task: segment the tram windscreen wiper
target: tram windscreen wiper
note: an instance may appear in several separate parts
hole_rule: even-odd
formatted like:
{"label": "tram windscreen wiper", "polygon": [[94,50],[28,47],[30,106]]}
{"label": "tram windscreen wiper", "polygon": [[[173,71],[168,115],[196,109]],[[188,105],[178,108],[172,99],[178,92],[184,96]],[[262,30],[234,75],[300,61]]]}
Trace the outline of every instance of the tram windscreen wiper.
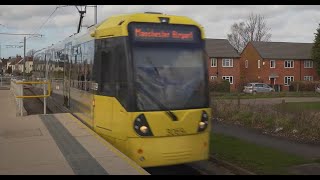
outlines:
{"label": "tram windscreen wiper", "polygon": [[147,96],[154,102],[162,109],[166,111],[167,114],[171,117],[173,121],[177,121],[178,119],[176,115],[168,108],[157,99],[153,97],[150,93],[146,91],[141,87],[139,86],[141,91]]}

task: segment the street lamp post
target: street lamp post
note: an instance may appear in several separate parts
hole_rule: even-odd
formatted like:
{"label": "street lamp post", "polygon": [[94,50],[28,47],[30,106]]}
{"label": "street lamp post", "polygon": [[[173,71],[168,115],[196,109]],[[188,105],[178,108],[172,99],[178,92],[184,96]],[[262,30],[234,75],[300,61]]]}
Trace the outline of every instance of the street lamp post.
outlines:
{"label": "street lamp post", "polygon": [[94,8],[94,18],[95,16],[94,21],[95,26],[97,23],[97,5],[95,5]]}

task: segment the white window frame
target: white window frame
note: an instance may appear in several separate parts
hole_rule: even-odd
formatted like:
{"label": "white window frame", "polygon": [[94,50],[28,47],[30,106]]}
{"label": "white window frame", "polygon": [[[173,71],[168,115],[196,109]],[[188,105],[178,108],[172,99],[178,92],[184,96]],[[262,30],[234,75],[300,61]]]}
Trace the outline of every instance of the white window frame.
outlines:
{"label": "white window frame", "polygon": [[248,60],[245,60],[245,68],[248,68]]}
{"label": "white window frame", "polygon": [[313,81],[313,76],[304,76],[304,81]]}
{"label": "white window frame", "polygon": [[210,76],[211,80],[213,80],[217,78],[217,76]]}
{"label": "white window frame", "polygon": [[[234,83],[233,76],[222,76],[222,79],[225,80],[229,81],[230,84],[233,84]],[[231,82],[230,80],[231,77]]]}
{"label": "white window frame", "polygon": [[[270,60],[270,68],[274,68],[276,67],[276,63],[275,60]],[[273,63],[274,66],[272,67],[272,61]]]}
{"label": "white window frame", "polygon": [[217,58],[211,58],[211,67],[217,67]]}
{"label": "white window frame", "polygon": [[288,83],[288,79],[290,78],[290,82],[293,82],[294,80],[294,76],[284,76],[284,84],[285,86],[289,86],[290,83]]}
{"label": "white window frame", "polygon": [[210,76],[210,79],[213,80],[217,78],[217,76]]}
{"label": "white window frame", "polygon": [[[226,58],[222,59],[222,67],[233,67],[233,59],[231,58]],[[228,62],[228,66],[227,63],[226,62]]]}
{"label": "white window frame", "polygon": [[304,60],[304,68],[313,68],[313,61],[311,60]]}
{"label": "white window frame", "polygon": [[258,68],[261,68],[261,60],[258,60]]}
{"label": "white window frame", "polygon": [[[294,60],[285,60],[284,63],[284,68],[294,68]],[[288,67],[290,66],[286,67],[286,62],[293,62],[292,63],[292,67]],[[289,63],[287,63],[287,64],[288,64]]]}

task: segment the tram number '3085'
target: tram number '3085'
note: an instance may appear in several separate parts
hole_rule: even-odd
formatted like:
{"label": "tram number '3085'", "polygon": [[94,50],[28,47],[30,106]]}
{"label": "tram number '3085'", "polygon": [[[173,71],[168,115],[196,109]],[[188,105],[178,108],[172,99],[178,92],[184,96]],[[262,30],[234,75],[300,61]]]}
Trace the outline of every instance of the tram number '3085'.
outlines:
{"label": "tram number '3085'", "polygon": [[167,133],[169,136],[173,136],[182,135],[186,134],[186,131],[182,128],[175,128],[173,129],[167,129]]}

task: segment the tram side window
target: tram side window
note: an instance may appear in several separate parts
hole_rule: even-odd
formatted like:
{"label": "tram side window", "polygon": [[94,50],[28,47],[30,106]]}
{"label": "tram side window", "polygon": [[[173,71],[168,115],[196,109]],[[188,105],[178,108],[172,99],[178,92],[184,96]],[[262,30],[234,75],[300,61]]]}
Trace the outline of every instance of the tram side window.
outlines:
{"label": "tram side window", "polygon": [[126,108],[128,105],[129,94],[128,87],[127,61],[127,53],[125,47],[125,42],[123,38],[111,38],[107,39],[98,40],[96,43],[97,50],[96,55],[96,59],[94,63],[94,71],[92,71],[93,80],[99,83],[99,90],[98,90],[101,95],[110,96],[116,97],[121,104]]}
{"label": "tram side window", "polygon": [[[124,45],[123,43],[119,43],[114,49],[117,59],[117,66],[116,70],[117,74],[116,87],[117,92],[116,93],[117,98],[124,107],[128,109],[128,101],[129,97],[128,86],[127,67],[126,54],[125,50]],[[122,42],[124,41],[119,41]]]}
{"label": "tram side window", "polygon": [[113,75],[114,77],[113,66],[114,62],[113,64],[112,52],[110,50],[109,52],[103,51],[101,54],[101,91],[103,95],[115,96],[114,95],[114,80]]}

